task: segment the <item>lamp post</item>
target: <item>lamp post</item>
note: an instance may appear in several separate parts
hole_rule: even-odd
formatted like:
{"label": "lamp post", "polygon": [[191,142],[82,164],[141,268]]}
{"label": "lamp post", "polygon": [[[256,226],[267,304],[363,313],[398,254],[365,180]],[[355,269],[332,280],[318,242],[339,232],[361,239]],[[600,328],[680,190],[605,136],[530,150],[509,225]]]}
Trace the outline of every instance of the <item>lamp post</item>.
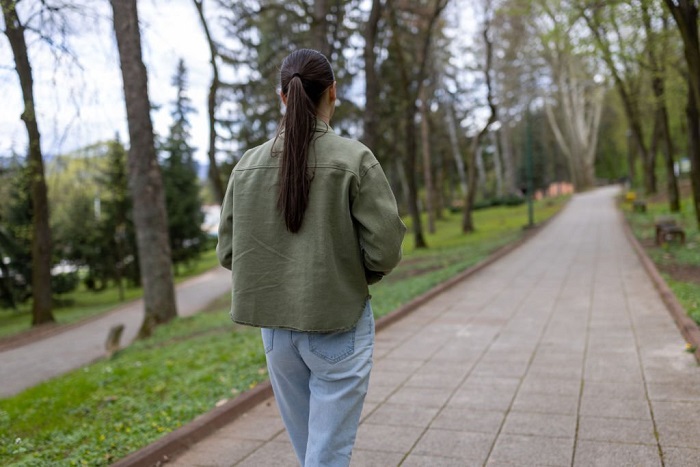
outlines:
{"label": "lamp post", "polygon": [[526,118],[526,146],[525,150],[526,160],[526,179],[527,193],[528,215],[528,223],[524,228],[532,228],[534,225],[534,207],[533,203],[534,193],[533,155],[533,146],[532,121],[530,109],[528,105],[528,110]]}

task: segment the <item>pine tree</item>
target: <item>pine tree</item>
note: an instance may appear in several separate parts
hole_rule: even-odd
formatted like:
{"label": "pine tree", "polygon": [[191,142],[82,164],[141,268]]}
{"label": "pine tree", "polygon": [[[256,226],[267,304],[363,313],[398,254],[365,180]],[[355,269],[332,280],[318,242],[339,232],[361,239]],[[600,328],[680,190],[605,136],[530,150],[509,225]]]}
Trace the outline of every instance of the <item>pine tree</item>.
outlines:
{"label": "pine tree", "polygon": [[201,228],[203,217],[199,195],[200,189],[197,174],[197,166],[193,156],[195,150],[190,144],[190,130],[189,115],[195,111],[187,94],[187,70],[181,58],[171,84],[177,88],[177,96],[173,104],[172,116],[173,120],[169,133],[161,148],[163,155],[162,168],[168,217],[168,224],[173,260],[176,264],[187,262],[198,257],[202,249],[205,236]]}

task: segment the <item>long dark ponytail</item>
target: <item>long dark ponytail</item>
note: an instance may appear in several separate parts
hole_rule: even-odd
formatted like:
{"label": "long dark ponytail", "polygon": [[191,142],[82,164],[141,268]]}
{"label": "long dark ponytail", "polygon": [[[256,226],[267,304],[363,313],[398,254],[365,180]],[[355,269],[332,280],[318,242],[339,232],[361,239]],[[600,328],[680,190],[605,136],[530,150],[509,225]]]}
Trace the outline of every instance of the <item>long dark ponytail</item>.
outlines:
{"label": "long dark ponytail", "polygon": [[308,170],[308,150],[316,128],[316,110],[323,94],[334,82],[334,75],[329,62],[323,54],[309,49],[301,49],[292,53],[284,59],[280,72],[281,92],[286,98],[286,111],[281,123],[278,137],[283,130],[283,143],[279,171],[279,184],[278,207],[284,218],[287,229],[294,234],[300,230],[308,203],[312,177]]}

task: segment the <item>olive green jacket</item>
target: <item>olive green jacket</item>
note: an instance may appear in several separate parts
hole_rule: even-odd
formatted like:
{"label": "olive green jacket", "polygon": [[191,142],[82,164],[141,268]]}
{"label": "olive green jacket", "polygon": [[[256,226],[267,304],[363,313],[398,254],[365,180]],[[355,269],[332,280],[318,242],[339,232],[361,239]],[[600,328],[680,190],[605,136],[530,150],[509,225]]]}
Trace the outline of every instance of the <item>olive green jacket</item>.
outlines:
{"label": "olive green jacket", "polygon": [[330,127],[319,120],[309,152],[309,167],[313,174],[308,205],[299,233],[289,233],[277,207],[279,154],[283,136],[246,152],[231,174],[221,212],[217,253],[221,265],[232,271],[232,320],[240,324],[314,332],[330,332],[351,328],[359,319],[369,296],[368,283],[376,282],[395,267],[401,259],[401,245],[406,229],[398,214],[396,201],[381,167],[371,151],[359,142],[336,135]]}

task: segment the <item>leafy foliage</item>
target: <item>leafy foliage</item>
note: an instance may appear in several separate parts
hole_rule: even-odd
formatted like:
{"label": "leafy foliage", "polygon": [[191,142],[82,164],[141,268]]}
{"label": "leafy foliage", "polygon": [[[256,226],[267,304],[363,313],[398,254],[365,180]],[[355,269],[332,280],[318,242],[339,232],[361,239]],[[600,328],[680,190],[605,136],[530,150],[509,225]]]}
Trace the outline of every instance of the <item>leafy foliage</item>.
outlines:
{"label": "leafy foliage", "polygon": [[200,188],[197,176],[197,165],[193,158],[194,150],[190,145],[190,124],[187,116],[195,111],[187,94],[187,72],[183,59],[178,62],[177,72],[173,79],[173,84],[177,90],[177,97],[173,104],[172,116],[174,121],[170,128],[170,133],[160,148],[164,155],[161,163],[168,218],[168,229],[173,263],[187,262],[197,258],[204,245],[205,235],[201,228],[203,217],[199,196]]}

